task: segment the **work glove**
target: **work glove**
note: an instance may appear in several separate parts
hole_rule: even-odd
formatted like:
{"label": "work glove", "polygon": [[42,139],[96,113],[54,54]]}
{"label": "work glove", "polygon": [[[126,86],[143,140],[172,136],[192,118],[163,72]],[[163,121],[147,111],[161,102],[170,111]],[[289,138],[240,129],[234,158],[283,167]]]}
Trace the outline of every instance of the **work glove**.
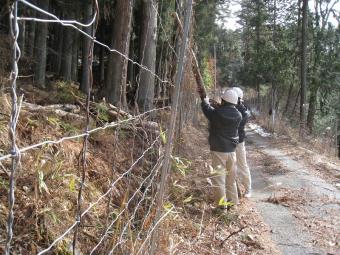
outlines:
{"label": "work glove", "polygon": [[209,99],[209,97],[205,97],[204,99],[203,97],[203,102],[207,104],[210,104]]}

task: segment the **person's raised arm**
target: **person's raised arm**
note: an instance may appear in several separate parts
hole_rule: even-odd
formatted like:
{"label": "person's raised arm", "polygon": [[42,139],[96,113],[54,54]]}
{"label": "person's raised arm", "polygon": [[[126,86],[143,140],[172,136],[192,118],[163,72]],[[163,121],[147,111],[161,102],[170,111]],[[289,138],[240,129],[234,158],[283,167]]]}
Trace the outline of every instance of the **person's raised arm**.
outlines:
{"label": "person's raised arm", "polygon": [[204,114],[208,119],[209,120],[211,121],[215,113],[215,109],[209,102],[209,98],[207,97],[203,98],[202,99],[202,104],[201,102],[202,110]]}

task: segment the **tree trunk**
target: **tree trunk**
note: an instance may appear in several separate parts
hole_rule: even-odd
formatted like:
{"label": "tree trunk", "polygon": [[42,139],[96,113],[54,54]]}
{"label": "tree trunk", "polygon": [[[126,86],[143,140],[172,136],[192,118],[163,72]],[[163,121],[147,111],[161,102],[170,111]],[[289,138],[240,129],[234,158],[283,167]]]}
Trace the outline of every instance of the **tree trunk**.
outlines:
{"label": "tree trunk", "polygon": [[310,92],[309,105],[307,120],[307,126],[309,130],[310,133],[312,133],[314,125],[314,119],[316,111],[317,99],[317,94],[318,88],[312,88]]}
{"label": "tree trunk", "polygon": [[307,72],[307,24],[308,4],[308,0],[302,0],[303,5],[302,8],[302,30],[301,51],[301,78],[300,76],[301,81],[300,102],[300,133],[301,135],[305,128],[305,108],[306,94]]}
{"label": "tree trunk", "polygon": [[293,88],[294,85],[293,80],[290,85],[288,93],[286,102],[284,110],[284,114],[287,114],[288,112],[289,106],[292,100],[291,100]]}
{"label": "tree trunk", "polygon": [[[180,20],[182,17],[183,12],[182,11],[182,7],[180,2],[176,1],[175,2],[174,11],[177,15],[178,19],[178,25],[175,21],[173,28],[173,32],[172,45],[174,45],[174,52],[172,52],[169,67],[169,75],[172,82],[174,83],[175,76],[176,72],[178,58],[177,57],[180,47],[181,35],[183,31],[182,25]],[[173,92],[174,90],[172,86],[168,86],[168,84],[163,84],[167,91],[168,91],[169,103],[172,102]]]}
{"label": "tree trunk", "polygon": [[[160,50],[160,54],[157,65],[158,66],[157,71],[158,69],[158,74],[162,74],[162,67],[164,66],[163,57],[164,46],[164,42],[162,42],[161,45]],[[161,87],[162,85],[160,81],[158,80],[157,79],[156,86],[156,98],[159,99],[161,98]],[[164,77],[161,76],[163,80]],[[166,56],[165,57],[166,59]]]}
{"label": "tree trunk", "polygon": [[62,76],[64,80],[69,81],[71,80],[72,62],[72,56],[73,34],[74,32],[72,28],[68,27],[64,27],[63,36],[63,46],[61,64],[61,76]]}
{"label": "tree trunk", "polygon": [[[118,54],[114,52],[110,54],[107,70],[105,85],[105,89],[108,102],[126,108],[127,106],[126,93],[127,73],[127,69],[128,61],[124,58]],[[116,4],[116,14],[113,26],[112,33],[112,47],[127,56],[129,55],[130,36],[131,28],[132,12],[133,0],[119,0]]]}
{"label": "tree trunk", "polygon": [[[296,41],[296,48],[295,46],[296,53],[294,56],[294,60],[293,62],[297,69],[299,69],[298,58],[299,48],[300,42],[300,38],[301,14],[301,0],[298,0],[298,13],[297,22]],[[294,86],[294,79],[295,75],[293,72],[291,80],[292,79],[289,89],[287,97],[287,101],[286,101],[284,113],[288,115],[289,106],[291,101],[292,101],[292,94]]]}
{"label": "tree trunk", "polygon": [[72,54],[72,65],[71,78],[73,81],[77,81],[78,79],[78,57],[79,33],[74,33],[73,37]]}
{"label": "tree trunk", "polygon": [[[35,38],[36,22],[29,22],[28,29],[28,42],[29,42],[27,46],[27,54],[29,57],[33,57],[34,55],[34,46]],[[29,15],[33,17],[37,16],[36,15],[36,11],[34,10],[29,10]],[[31,1],[32,4],[36,4],[36,1],[34,0]]]}
{"label": "tree trunk", "polygon": [[[157,2],[153,0],[143,0],[143,15],[141,37],[141,61],[142,65],[146,66],[151,72],[155,72],[156,57],[157,19]],[[155,77],[150,72],[140,68],[140,82],[138,92],[138,97],[137,101],[140,109],[143,111],[147,111],[153,108],[154,91],[155,83]]]}
{"label": "tree trunk", "polygon": [[[294,56],[294,62],[293,60],[294,66],[294,67],[296,66],[298,70],[298,54],[300,35],[301,16],[301,0],[299,0],[298,3],[298,14],[297,23],[296,42],[296,48],[295,48],[297,52],[296,53]],[[290,100],[291,100],[293,90],[294,86],[294,78],[295,74],[293,72],[292,77],[292,81],[290,84],[288,92],[286,104],[284,112],[287,114],[288,114]]]}
{"label": "tree trunk", "polygon": [[[261,26],[260,19],[261,18],[257,17],[255,29],[256,37],[255,47],[256,53],[256,67],[258,68],[260,65],[260,63],[258,63],[260,51],[260,30]],[[257,95],[258,104],[260,104],[260,81],[258,75],[256,75],[255,84]],[[259,17],[261,8],[260,5],[260,0],[256,0],[256,6],[257,14]]]}
{"label": "tree trunk", "polygon": [[[76,32],[73,33],[72,44],[72,57],[71,76],[71,80],[74,81],[78,81],[78,61],[79,39],[80,33]],[[80,2],[76,1],[75,0],[74,7],[74,19],[80,20],[79,19],[81,15],[80,14],[81,5]]]}
{"label": "tree trunk", "polygon": [[[81,80],[80,89],[82,92],[86,93],[90,85],[89,82],[89,64],[88,60],[90,48],[91,41],[92,40],[87,37],[83,36],[82,58],[82,76]],[[85,14],[84,15],[84,22],[89,22],[91,18],[93,12],[92,7],[92,1],[90,0],[85,0],[84,3]],[[92,30],[91,27],[87,27],[83,30],[90,35]]]}
{"label": "tree trunk", "polygon": [[[35,62],[34,75],[34,80],[36,85],[40,87],[45,87],[46,64],[47,52],[47,41],[48,27],[47,23],[37,23],[36,27],[35,36],[35,41],[34,46],[35,44],[34,57]],[[48,10],[49,4],[49,0],[40,0],[36,3],[38,3],[39,7],[45,10]],[[44,15],[39,14],[38,17],[43,18],[44,18]]]}
{"label": "tree trunk", "polygon": [[[309,106],[307,118],[307,126],[311,134],[314,126],[314,119],[316,111],[317,97],[317,93],[319,89],[321,81],[320,76],[321,76],[320,67],[320,63],[322,51],[322,44],[325,25],[323,21],[320,28],[320,13],[322,16],[323,12],[319,13],[319,6],[321,9],[321,1],[316,1],[315,10],[315,25],[314,30],[315,30],[313,39],[314,43],[314,51],[313,58],[314,56],[312,73],[313,73],[311,81],[310,90]],[[326,15],[328,14],[323,14]]]}
{"label": "tree trunk", "polygon": [[[275,129],[276,113],[276,106],[277,94],[276,73],[274,69],[273,72],[271,76],[272,84],[272,95],[271,100],[272,100],[271,104],[272,112],[272,129],[273,133]],[[273,33],[272,37],[273,43],[276,49],[277,42],[276,33],[276,23],[277,9],[276,0],[274,0],[274,4],[273,9],[274,7],[273,20]],[[273,60],[273,65],[274,67],[275,60]]]}
{"label": "tree trunk", "polygon": [[104,60],[105,54],[105,48],[103,47],[101,47],[100,52],[100,86],[102,87],[104,83],[105,79],[105,64]]}
{"label": "tree trunk", "polygon": [[296,98],[293,109],[291,113],[291,118],[295,113],[296,107],[298,103],[298,101],[300,97],[301,88],[299,88],[298,93],[296,97]]}
{"label": "tree trunk", "polygon": [[26,49],[26,23],[25,21],[21,21],[19,24],[20,28],[19,29],[19,45],[21,52],[21,57],[24,57],[26,52],[25,47]]}
{"label": "tree trunk", "polygon": [[63,34],[64,28],[63,26],[59,26],[55,29],[56,31],[56,35],[54,41],[54,45],[53,47],[55,51],[55,54],[53,60],[53,70],[56,74],[60,74],[61,72],[61,63],[63,47]]}
{"label": "tree trunk", "polygon": [[[134,93],[134,89],[137,87],[136,84],[136,74],[135,76],[136,70],[136,65],[135,65],[130,62],[128,64],[128,70],[127,75],[128,79],[128,83],[130,87],[130,92],[128,88],[128,90],[127,93],[132,95]],[[136,53],[135,44],[133,38],[130,38],[130,47],[129,54],[134,61],[135,59],[135,51]],[[134,99],[132,98],[134,97],[130,98],[127,99],[130,100],[131,100],[131,103]],[[136,105],[136,102],[133,103]],[[127,96],[129,97],[129,95]]]}

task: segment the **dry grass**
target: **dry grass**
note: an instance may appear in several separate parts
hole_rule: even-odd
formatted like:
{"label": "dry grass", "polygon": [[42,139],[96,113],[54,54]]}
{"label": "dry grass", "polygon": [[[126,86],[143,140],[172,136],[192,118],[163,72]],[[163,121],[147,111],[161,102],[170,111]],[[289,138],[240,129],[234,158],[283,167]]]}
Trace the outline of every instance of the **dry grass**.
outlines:
{"label": "dry grass", "polygon": [[268,198],[265,201],[270,203],[284,205],[282,206],[290,207],[294,205],[304,206],[307,202],[305,197],[306,191],[302,190],[296,191],[289,189],[282,188],[278,190],[277,190]]}
{"label": "dry grass", "polygon": [[[45,247],[71,225],[75,220],[78,190],[80,182],[81,168],[79,167],[82,144],[82,139],[66,141],[59,145],[50,145],[24,153],[21,158],[21,166],[18,170],[16,183],[15,220],[14,228],[13,253],[24,254],[35,254],[41,247]],[[87,166],[86,183],[83,195],[83,209],[95,201],[99,196],[108,189],[110,183],[128,169],[133,161],[149,146],[149,141],[153,141],[155,135],[136,128],[132,125],[126,125],[123,129],[118,131],[114,129],[102,131],[91,136],[87,156]],[[131,175],[119,182],[111,194],[110,199],[105,199],[95,207],[84,217],[84,224],[80,231],[79,242],[79,249],[86,253],[95,245],[112,217],[107,211],[119,211],[126,201],[127,195],[139,186],[140,180],[147,175],[151,165],[157,160],[157,148],[136,167]],[[17,127],[18,147],[22,147],[39,142],[45,139],[57,139],[67,134],[74,133],[82,133],[83,123],[66,117],[59,117],[50,113],[30,112],[22,110]],[[3,95],[0,101],[1,106],[0,125],[0,147],[1,153],[9,152],[8,129],[8,121],[10,110],[8,102],[8,95]],[[6,229],[7,207],[8,201],[7,197],[9,178],[5,173],[0,171],[0,229]],[[67,254],[72,240],[72,235],[68,235],[54,250],[54,254]],[[122,222],[132,215],[128,213],[123,215],[114,226],[114,233],[120,233]],[[137,213],[136,221],[143,218],[148,207],[145,203]],[[4,168],[10,169],[10,161],[3,161]],[[0,236],[1,241],[5,239],[5,231],[1,231]],[[0,242],[0,252],[4,247],[4,241]],[[133,200],[131,206],[131,211],[137,200]],[[104,244],[100,249],[104,249],[108,242]],[[137,199],[141,196],[137,195]]]}
{"label": "dry grass", "polygon": [[[335,142],[330,136],[325,134],[319,135],[312,135],[304,134],[302,137],[298,127],[294,127],[291,120],[287,120],[284,116],[278,115],[275,121],[275,126],[274,128],[275,134],[279,136],[280,141],[284,140],[291,144],[295,144],[309,149],[319,154],[327,156],[331,158],[336,158],[336,153]],[[268,115],[266,109],[265,111],[256,117],[256,122],[261,126],[267,130],[273,130],[271,119],[271,116]]]}

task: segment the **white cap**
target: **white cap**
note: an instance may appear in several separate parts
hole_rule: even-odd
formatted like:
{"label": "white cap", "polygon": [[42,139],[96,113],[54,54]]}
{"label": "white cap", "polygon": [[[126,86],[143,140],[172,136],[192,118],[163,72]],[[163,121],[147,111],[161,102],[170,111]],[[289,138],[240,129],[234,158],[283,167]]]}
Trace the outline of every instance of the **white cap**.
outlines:
{"label": "white cap", "polygon": [[235,91],[240,99],[243,99],[243,92],[241,88],[237,87],[236,87],[231,88]]}
{"label": "white cap", "polygon": [[225,101],[236,105],[238,102],[238,96],[236,92],[232,89],[230,89],[226,90],[222,95],[221,98]]}

